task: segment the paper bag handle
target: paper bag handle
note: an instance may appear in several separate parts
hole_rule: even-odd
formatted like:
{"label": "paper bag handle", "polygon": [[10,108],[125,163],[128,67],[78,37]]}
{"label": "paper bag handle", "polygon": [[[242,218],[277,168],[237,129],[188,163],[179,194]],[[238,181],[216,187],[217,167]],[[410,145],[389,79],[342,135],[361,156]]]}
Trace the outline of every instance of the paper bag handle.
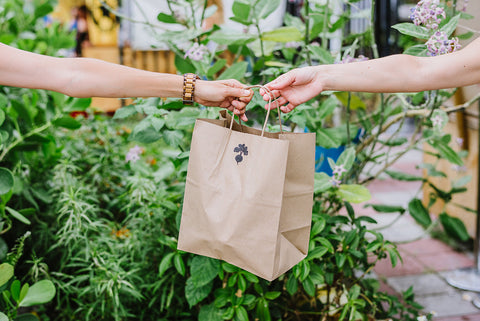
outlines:
{"label": "paper bag handle", "polygon": [[[252,85],[247,87],[244,89],[260,88],[265,90],[269,95],[269,105],[271,105],[274,96],[270,89],[261,85]],[[278,112],[278,116],[280,128],[280,132],[283,133],[283,130],[281,118],[281,114],[280,107],[277,100],[275,100],[276,107]],[[267,125],[270,112],[270,107],[269,109],[268,107],[266,116],[262,130],[261,137],[263,137]],[[232,130],[233,126],[234,118],[234,114],[231,119],[230,126],[230,130]],[[239,117],[240,123],[241,121]]]}

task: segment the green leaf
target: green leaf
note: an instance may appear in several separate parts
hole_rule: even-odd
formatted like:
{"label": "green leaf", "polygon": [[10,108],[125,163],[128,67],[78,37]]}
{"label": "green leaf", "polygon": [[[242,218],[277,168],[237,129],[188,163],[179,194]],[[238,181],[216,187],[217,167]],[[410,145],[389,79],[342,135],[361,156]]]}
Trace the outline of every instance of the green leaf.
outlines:
{"label": "green leaf", "polygon": [[297,28],[293,27],[289,26],[291,27],[282,27],[275,29],[271,31],[264,32],[261,37],[263,41],[270,41],[286,43],[289,42],[301,41],[303,38],[303,36]]}
{"label": "green leaf", "polygon": [[131,140],[139,142],[143,144],[147,144],[158,141],[163,135],[157,131],[152,124],[150,119],[146,118],[136,125],[131,134],[130,137]]}
{"label": "green leaf", "polygon": [[39,321],[39,318],[35,315],[31,313],[25,313],[27,314],[22,314],[17,316],[13,321]]}
{"label": "green leaf", "polygon": [[163,257],[161,262],[159,266],[159,277],[163,277],[161,276],[170,268],[172,259],[175,254],[176,253],[169,253]]}
{"label": "green leaf", "polygon": [[336,148],[340,146],[341,142],[341,138],[337,135],[336,131],[332,130],[329,128],[319,128],[316,132],[316,138],[317,144],[325,148]]}
{"label": "green leaf", "polygon": [[232,5],[232,12],[235,18],[236,18],[240,21],[242,21],[248,23],[250,19],[251,6],[247,1],[241,0],[235,0],[233,4]]}
{"label": "green leaf", "polygon": [[403,214],[406,211],[404,207],[400,206],[391,205],[381,204],[368,204],[368,206],[372,207],[375,211],[383,213],[396,213],[398,212]]}
{"label": "green leaf", "polygon": [[183,56],[179,56],[178,54],[176,55],[175,56],[174,62],[177,70],[180,74],[190,73],[194,73],[197,71],[196,70],[195,66],[191,63],[190,63],[188,59],[184,59]]}
{"label": "green leaf", "polygon": [[437,141],[429,142],[429,144],[437,150],[441,157],[445,158],[446,159],[451,163],[461,166],[463,165],[463,161],[462,160],[458,155],[452,148],[448,146],[448,144],[440,140],[435,140]]}
{"label": "green leaf", "polygon": [[223,321],[223,312],[221,309],[217,309],[214,304],[208,304],[210,305],[205,305],[201,307],[198,318],[198,321]]}
{"label": "green leaf", "polygon": [[13,277],[14,273],[14,267],[8,263],[3,263],[1,264],[0,265],[0,287],[1,287],[5,284]]}
{"label": "green leaf", "polygon": [[259,321],[271,321],[271,316],[270,314],[268,301],[263,298],[261,298],[257,301],[256,310],[256,317],[257,317]]}
{"label": "green leaf", "polygon": [[190,308],[191,307],[197,304],[203,300],[209,295],[213,287],[212,282],[202,286],[198,286],[189,278],[186,283],[185,290],[185,295],[186,299],[189,304]]}
{"label": "green leaf", "polygon": [[183,277],[185,274],[185,266],[181,256],[178,252],[174,257],[174,265],[178,273],[182,275]]}
{"label": "green leaf", "polygon": [[90,98],[69,98],[68,103],[63,109],[63,111],[68,112],[81,111],[85,111],[91,104],[92,99]]}
{"label": "green leaf", "polygon": [[26,283],[22,286],[19,297],[19,301],[23,301],[26,296],[27,295],[30,288],[29,284],[27,283]]}
{"label": "green leaf", "polygon": [[439,216],[440,221],[446,232],[451,236],[464,242],[469,241],[470,237],[463,222],[458,218],[454,217],[451,216],[446,213],[441,213]]}
{"label": "green leaf", "polygon": [[226,29],[222,29],[213,33],[208,39],[220,45],[244,45],[253,41],[257,38],[250,34],[237,32],[237,31]]}
{"label": "green leaf", "polygon": [[14,177],[12,173],[9,169],[1,167],[0,168],[0,195],[2,195],[6,194],[11,191],[14,185]]}
{"label": "green leaf", "polygon": [[346,185],[348,184],[342,184],[337,191],[338,195],[345,201],[353,203],[361,203],[367,201],[371,199],[371,195],[368,189],[364,186],[356,184]]}
{"label": "green leaf", "polygon": [[279,291],[273,291],[265,293],[265,297],[270,300],[274,300],[280,296],[281,294],[281,292]]}
{"label": "green leaf", "polygon": [[52,123],[57,126],[73,130],[79,129],[82,125],[80,122],[69,116],[65,117],[63,117],[55,119]]}
{"label": "green leaf", "polygon": [[303,287],[305,291],[309,296],[313,297],[315,296],[315,292],[316,288],[313,282],[310,277],[307,277],[302,283]]}
{"label": "green leaf", "polygon": [[245,61],[241,61],[235,63],[225,70],[217,79],[218,80],[232,79],[241,80],[244,76],[246,72],[248,65],[249,64]]}
{"label": "green leaf", "polygon": [[[366,105],[364,101],[356,95],[352,93],[346,92],[335,92],[334,94],[337,98],[344,106],[348,106],[350,103],[350,109],[354,110],[361,109],[366,109]],[[349,100],[349,96],[350,94],[350,98]]]}
{"label": "green leaf", "polygon": [[157,17],[157,20],[164,23],[176,24],[177,22],[174,16],[164,13],[159,13]]}
{"label": "green leaf", "polygon": [[212,66],[208,69],[207,74],[208,77],[212,77],[223,68],[226,64],[226,59],[220,59],[216,61],[213,66]]}
{"label": "green leaf", "polygon": [[291,295],[293,295],[297,292],[298,288],[298,283],[296,278],[291,274],[286,283],[286,288],[287,292]]}
{"label": "green leaf", "polygon": [[220,268],[220,263],[218,260],[203,256],[196,256],[192,259],[190,271],[191,275],[189,279],[194,285],[198,286],[202,286],[207,284],[211,282],[218,275]]}
{"label": "green leaf", "polygon": [[350,147],[346,149],[345,149],[339,157],[336,162],[337,167],[338,166],[343,165],[343,167],[346,171],[350,170],[354,162],[356,157],[355,149],[354,147]]}
{"label": "green leaf", "polygon": [[35,8],[35,19],[37,19],[46,16],[54,10],[54,8],[47,2],[40,5]]}
{"label": "green leaf", "polygon": [[314,193],[320,193],[326,191],[332,187],[331,178],[331,177],[327,175],[328,174],[321,172],[323,173],[316,173],[314,174],[315,178],[314,183]]}
{"label": "green leaf", "polygon": [[428,211],[424,206],[421,200],[417,198],[416,198],[412,200],[411,200],[408,205],[408,209],[411,215],[415,220],[417,222],[424,227],[428,226],[432,223],[431,218]]}
{"label": "green leaf", "polygon": [[423,177],[401,172],[390,170],[386,170],[385,173],[391,177],[391,178],[402,181],[423,181],[424,179]]}
{"label": "green leaf", "polygon": [[1,108],[0,110],[0,126],[4,123],[5,119],[5,113]]}
{"label": "green leaf", "polygon": [[428,49],[427,51],[427,46],[424,44],[417,44],[406,49],[403,53],[403,54],[412,55],[410,56],[424,57],[427,55]]}
{"label": "green leaf", "polygon": [[438,30],[446,33],[447,37],[450,37],[456,29],[459,21],[460,19],[461,14],[457,14],[457,15],[453,17],[443,26]]}
{"label": "green leaf", "polygon": [[255,5],[254,12],[256,13],[258,18],[262,19],[266,19],[271,14],[279,7],[282,0],[264,0],[256,2],[256,7]]}
{"label": "green leaf", "polygon": [[183,140],[184,134],[182,131],[178,130],[174,130],[170,131],[168,130],[163,132],[163,137],[165,142],[169,145],[173,147],[177,147],[180,146]]}
{"label": "green leaf", "polygon": [[9,207],[5,207],[5,208],[10,214],[11,215],[18,220],[25,224],[29,225],[32,223],[27,218],[17,211]]}
{"label": "green leaf", "polygon": [[50,280],[42,280],[32,285],[29,289],[24,299],[20,302],[19,306],[23,307],[27,307],[35,305],[47,303],[54,298],[56,292],[55,287]]}
{"label": "green leaf", "polygon": [[243,306],[238,306],[235,311],[235,320],[242,321],[249,321],[248,314],[246,310]]}
{"label": "green leaf", "polygon": [[11,285],[10,290],[11,295],[14,300],[14,301],[19,302],[20,292],[20,287],[21,285],[19,280],[14,280]]}
{"label": "green leaf", "polygon": [[124,119],[131,116],[136,114],[137,112],[136,108],[132,105],[128,105],[128,106],[123,107],[116,110],[114,115],[113,118],[114,119]]}
{"label": "green leaf", "polygon": [[310,259],[318,259],[324,256],[328,251],[327,247],[319,246],[314,249],[310,251],[309,252],[307,258]]}
{"label": "green leaf", "polygon": [[400,23],[392,26],[392,28],[396,29],[397,30],[401,33],[407,35],[417,38],[426,40],[430,38],[430,34],[427,28],[421,26],[417,26],[411,23]]}
{"label": "green leaf", "polygon": [[334,62],[334,58],[331,53],[331,52],[325,49],[320,46],[308,45],[307,48],[311,53],[313,57],[313,58],[318,59],[321,64],[333,64]]}

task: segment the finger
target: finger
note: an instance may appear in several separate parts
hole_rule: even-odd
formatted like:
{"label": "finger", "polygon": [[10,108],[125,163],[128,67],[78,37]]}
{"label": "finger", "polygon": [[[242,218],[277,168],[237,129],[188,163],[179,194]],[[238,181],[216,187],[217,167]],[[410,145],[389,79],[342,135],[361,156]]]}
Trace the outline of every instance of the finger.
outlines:
{"label": "finger", "polygon": [[241,110],[245,110],[246,106],[246,104],[241,102],[237,100],[233,100],[231,104],[237,109]]}
{"label": "finger", "polygon": [[248,119],[245,114],[245,113],[237,109],[236,109],[232,112],[234,112],[234,114],[239,116],[241,120],[246,121],[248,121]]}
{"label": "finger", "polygon": [[296,106],[291,103],[288,104],[280,108],[282,112],[287,113],[291,112]]}
{"label": "finger", "polygon": [[[273,95],[272,99],[275,99],[282,95],[280,90],[274,90],[272,91],[269,92],[265,91],[265,92],[262,96],[265,101],[269,101],[271,96],[272,95]],[[271,92],[271,94],[269,93]]]}
{"label": "finger", "polygon": [[287,99],[285,97],[281,96],[276,100],[272,102],[265,105],[265,108],[268,109],[272,109],[277,108],[277,102],[279,107],[280,106],[281,106],[289,103]]}

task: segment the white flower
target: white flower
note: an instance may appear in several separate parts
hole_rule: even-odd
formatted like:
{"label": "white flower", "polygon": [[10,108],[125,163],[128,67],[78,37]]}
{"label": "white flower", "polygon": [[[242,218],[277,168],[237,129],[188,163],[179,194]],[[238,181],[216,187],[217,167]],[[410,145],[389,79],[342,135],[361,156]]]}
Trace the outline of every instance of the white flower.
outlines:
{"label": "white flower", "polygon": [[417,316],[417,321],[428,321],[427,317],[423,315],[418,317]]}
{"label": "white flower", "polygon": [[339,165],[335,165],[335,167],[333,169],[333,174],[336,175],[340,176],[342,174],[348,170],[345,169],[343,164]]}
{"label": "white flower", "polygon": [[435,127],[441,127],[443,124],[443,120],[441,116],[439,115],[437,115],[431,118],[432,124]]}
{"label": "white flower", "polygon": [[128,162],[132,162],[133,163],[140,159],[140,155],[142,154],[143,150],[142,148],[136,145],[136,146],[130,149],[126,155],[125,159],[127,163]]}

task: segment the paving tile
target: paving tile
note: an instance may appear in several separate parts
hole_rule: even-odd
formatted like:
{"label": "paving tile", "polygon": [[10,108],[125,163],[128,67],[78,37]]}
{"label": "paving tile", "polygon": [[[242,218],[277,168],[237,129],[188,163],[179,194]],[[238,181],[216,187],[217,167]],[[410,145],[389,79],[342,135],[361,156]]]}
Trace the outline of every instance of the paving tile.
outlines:
{"label": "paving tile", "polygon": [[374,272],[381,277],[405,276],[406,275],[414,275],[423,273],[425,270],[424,266],[421,264],[414,258],[408,255],[406,255],[400,252],[404,263],[398,262],[397,266],[393,267],[392,266],[389,258],[381,260],[377,263],[374,269]]}
{"label": "paving tile", "polygon": [[398,245],[398,248],[412,255],[417,256],[427,255],[431,254],[448,253],[455,252],[451,247],[439,240],[431,238],[425,238],[420,240],[408,243]]}
{"label": "paving tile", "polygon": [[427,274],[390,277],[387,279],[387,283],[396,291],[400,293],[405,291],[412,286],[414,293],[418,296],[435,295],[447,293],[453,293],[457,292],[455,289],[448,285],[442,277],[434,273],[427,273]]}
{"label": "paving tile", "polygon": [[465,254],[458,252],[444,252],[442,253],[416,256],[417,261],[423,265],[428,269],[436,271],[448,271],[463,268],[474,267],[474,261],[470,257]]}
{"label": "paving tile", "polygon": [[467,315],[452,317],[435,317],[434,316],[433,321],[480,321],[480,314],[469,314],[471,315]]}
{"label": "paving tile", "polygon": [[[462,316],[472,314],[478,314],[479,311],[470,301],[464,300],[461,293],[453,292],[449,292],[436,295],[416,296],[416,302],[423,306],[425,312],[434,312],[437,318],[445,317],[449,317]],[[451,318],[445,320],[451,320]]]}

